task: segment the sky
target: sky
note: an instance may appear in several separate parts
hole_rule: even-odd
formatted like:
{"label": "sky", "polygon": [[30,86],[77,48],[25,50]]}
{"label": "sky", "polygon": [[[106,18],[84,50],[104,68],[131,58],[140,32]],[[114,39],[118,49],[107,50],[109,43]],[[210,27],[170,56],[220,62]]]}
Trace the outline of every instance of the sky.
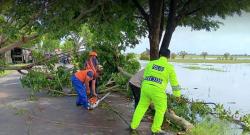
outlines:
{"label": "sky", "polygon": [[[219,20],[224,24],[219,26],[221,27],[215,31],[208,32],[204,30],[200,31],[192,31],[190,27],[177,27],[172,37],[170,45],[170,50],[177,53],[181,51],[185,51],[189,53],[194,53],[199,54],[204,51],[208,52],[208,54],[223,54],[228,51],[231,54],[250,54],[250,13],[245,13],[240,16],[236,15],[232,17],[228,17],[224,20]],[[147,36],[146,38],[142,38],[140,43],[134,48],[129,48],[125,51],[127,52],[141,53],[147,49],[145,48],[149,48],[149,42]]]}

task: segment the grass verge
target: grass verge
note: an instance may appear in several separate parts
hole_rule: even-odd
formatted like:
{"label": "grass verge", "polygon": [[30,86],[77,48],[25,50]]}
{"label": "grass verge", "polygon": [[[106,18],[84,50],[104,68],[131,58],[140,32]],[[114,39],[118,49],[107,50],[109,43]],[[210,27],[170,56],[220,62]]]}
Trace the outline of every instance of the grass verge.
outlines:
{"label": "grass verge", "polygon": [[247,59],[243,60],[217,60],[201,59],[173,59],[169,60],[170,62],[185,63],[217,63],[226,64],[230,64],[245,63],[250,63],[250,60]]}
{"label": "grass verge", "polygon": [[186,135],[232,135],[234,134],[232,130],[230,130],[230,126],[228,122],[216,119],[207,118],[205,119],[201,122],[196,125],[195,126],[192,130],[187,133]]}
{"label": "grass verge", "polygon": [[194,70],[207,70],[221,72],[226,72],[226,71],[219,69],[211,67],[206,67],[192,66],[184,66],[183,68]]}
{"label": "grass verge", "polygon": [[3,77],[13,72],[14,71],[8,70],[4,70],[6,71],[0,72],[0,77]]}

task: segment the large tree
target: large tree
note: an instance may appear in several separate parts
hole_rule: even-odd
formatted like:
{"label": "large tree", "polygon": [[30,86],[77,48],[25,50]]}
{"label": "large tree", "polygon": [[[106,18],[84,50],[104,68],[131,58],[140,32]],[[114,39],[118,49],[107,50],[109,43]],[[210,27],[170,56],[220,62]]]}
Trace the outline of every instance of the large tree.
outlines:
{"label": "large tree", "polygon": [[[240,14],[244,11],[248,11],[250,0],[211,0],[213,1],[205,0],[131,0],[127,1],[123,0],[86,0],[82,1],[78,0],[65,1],[49,0],[42,1],[38,0],[29,1],[29,2],[21,0],[11,0],[6,2],[1,2],[0,7],[1,14],[0,17],[0,29],[1,33],[0,37],[1,53],[12,48],[23,44],[46,33],[50,33],[52,37],[60,38],[72,32],[79,32],[82,24],[88,24],[92,31],[90,32],[97,32],[101,34],[96,38],[104,38],[112,40],[112,44],[115,43],[123,48],[126,46],[134,47],[138,43],[138,39],[142,36],[148,35],[150,43],[150,56],[152,60],[157,58],[159,49],[168,48],[173,34],[177,26],[188,26],[195,30],[199,30],[204,29],[209,31],[218,28],[221,23],[217,20],[220,18],[224,18],[228,15]],[[159,45],[162,38],[163,42]]]}
{"label": "large tree", "polygon": [[146,23],[150,44],[150,55],[151,59],[156,59],[158,56],[158,52],[160,44],[160,41],[163,35],[163,41],[160,49],[168,48],[173,34],[177,26],[188,26],[195,30],[199,30],[204,29],[208,31],[212,30],[216,30],[222,22],[218,22],[219,18],[225,19],[226,15],[232,15],[236,14],[240,15],[244,11],[249,11],[250,4],[250,0],[156,0],[158,1],[152,0],[132,0],[134,4],[137,8],[143,19]]}

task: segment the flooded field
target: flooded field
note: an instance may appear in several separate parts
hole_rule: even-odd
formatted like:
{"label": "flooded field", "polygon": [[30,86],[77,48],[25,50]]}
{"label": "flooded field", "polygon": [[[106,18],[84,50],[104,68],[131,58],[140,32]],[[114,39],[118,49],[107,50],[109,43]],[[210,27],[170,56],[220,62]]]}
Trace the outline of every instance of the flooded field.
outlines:
{"label": "flooded field", "polygon": [[[212,63],[207,64],[203,63],[199,64],[188,64],[172,63],[175,67],[179,82],[182,88],[183,88],[182,93],[190,99],[195,99],[202,100],[208,102],[213,102],[217,103],[224,104],[225,108],[230,109],[233,111],[239,110],[241,113],[245,114],[250,113],[250,64],[210,64]],[[147,61],[140,61],[143,68],[146,65]],[[171,90],[167,91],[170,92]]]}

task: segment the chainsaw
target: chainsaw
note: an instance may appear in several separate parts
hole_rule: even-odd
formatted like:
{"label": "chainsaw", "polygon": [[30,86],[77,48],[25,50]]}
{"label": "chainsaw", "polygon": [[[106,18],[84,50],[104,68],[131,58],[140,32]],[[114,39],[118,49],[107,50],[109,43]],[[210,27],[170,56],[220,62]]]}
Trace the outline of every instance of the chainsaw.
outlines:
{"label": "chainsaw", "polygon": [[105,99],[105,98],[111,94],[110,92],[106,94],[100,99],[96,98],[98,97],[93,97],[89,99],[90,107],[92,109],[96,108],[99,104],[99,103]]}

